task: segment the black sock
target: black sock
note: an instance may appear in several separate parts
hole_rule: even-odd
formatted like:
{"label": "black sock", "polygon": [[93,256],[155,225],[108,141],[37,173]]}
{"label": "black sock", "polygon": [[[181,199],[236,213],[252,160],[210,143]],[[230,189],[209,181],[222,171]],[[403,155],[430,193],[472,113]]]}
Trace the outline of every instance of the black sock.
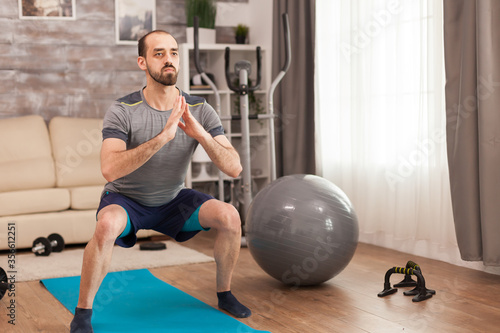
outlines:
{"label": "black sock", "polygon": [[218,307],[227,311],[236,317],[241,318],[245,318],[251,316],[251,310],[247,308],[247,307],[243,305],[232,295],[231,291],[227,291],[223,292],[217,292],[218,302]]}
{"label": "black sock", "polygon": [[75,311],[75,315],[70,325],[70,333],[94,333],[91,325],[92,309],[85,309],[76,307]]}

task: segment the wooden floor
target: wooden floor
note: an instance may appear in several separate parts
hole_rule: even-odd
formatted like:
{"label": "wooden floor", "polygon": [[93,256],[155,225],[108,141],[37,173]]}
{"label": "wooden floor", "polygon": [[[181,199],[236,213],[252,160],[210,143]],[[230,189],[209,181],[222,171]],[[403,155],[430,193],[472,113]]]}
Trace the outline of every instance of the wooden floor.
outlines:
{"label": "wooden floor", "polygon": [[[295,288],[283,285],[263,272],[253,260],[247,248],[242,249],[238,265],[233,278],[233,291],[240,301],[252,309],[254,315],[241,321],[254,328],[276,333],[349,332],[500,332],[500,276],[459,267],[441,262],[413,256],[365,244],[359,244],[353,259],[347,268],[333,279],[319,286],[303,288]],[[0,332],[68,332],[72,316],[39,282],[25,282],[16,284],[16,327],[8,324],[8,296],[0,301]],[[215,263],[205,263],[181,266],[151,269],[152,273],[159,278],[216,308],[215,283]],[[376,295],[382,290],[385,272],[392,266],[404,266],[408,260],[413,260],[421,266],[428,288],[436,290],[437,294],[429,300],[414,304],[410,298],[403,295],[404,287],[395,294],[381,299]],[[207,254],[212,255],[213,234],[209,232],[183,244]],[[391,279],[392,284],[399,282],[403,275],[393,275]]]}

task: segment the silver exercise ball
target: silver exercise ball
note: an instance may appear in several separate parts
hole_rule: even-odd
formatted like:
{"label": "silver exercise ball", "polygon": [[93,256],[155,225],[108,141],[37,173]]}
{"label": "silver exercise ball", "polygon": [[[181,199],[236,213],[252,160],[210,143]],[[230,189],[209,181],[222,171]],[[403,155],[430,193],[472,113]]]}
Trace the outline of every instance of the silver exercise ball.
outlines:
{"label": "silver exercise ball", "polygon": [[293,175],[283,177],[271,183],[258,193],[249,208],[246,224],[246,236],[249,249],[254,259],[265,272],[286,284],[300,286],[320,284],[334,277],[346,267],[354,255],[358,240],[358,223],[356,214],[349,199],[341,189],[326,179],[312,175]]}

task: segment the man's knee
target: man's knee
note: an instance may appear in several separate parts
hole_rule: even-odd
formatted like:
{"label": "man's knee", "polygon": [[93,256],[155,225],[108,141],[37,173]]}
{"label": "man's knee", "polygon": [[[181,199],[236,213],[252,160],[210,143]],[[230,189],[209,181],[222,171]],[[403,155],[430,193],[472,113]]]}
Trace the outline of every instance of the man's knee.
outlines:
{"label": "man's knee", "polygon": [[97,240],[101,242],[114,241],[121,233],[124,229],[126,225],[127,221],[127,215],[125,211],[122,207],[110,205],[101,210],[98,215],[98,219],[94,236]]}
{"label": "man's knee", "polygon": [[219,218],[221,222],[221,228],[227,231],[237,233],[241,233],[241,222],[239,213],[233,205],[225,203],[224,202],[222,208],[221,206],[220,214]]}
{"label": "man's knee", "polygon": [[204,227],[214,228],[219,231],[228,231],[234,233],[241,233],[241,222],[240,217],[238,212],[234,206],[217,200],[210,200],[205,203],[206,207],[202,207],[203,217]]}

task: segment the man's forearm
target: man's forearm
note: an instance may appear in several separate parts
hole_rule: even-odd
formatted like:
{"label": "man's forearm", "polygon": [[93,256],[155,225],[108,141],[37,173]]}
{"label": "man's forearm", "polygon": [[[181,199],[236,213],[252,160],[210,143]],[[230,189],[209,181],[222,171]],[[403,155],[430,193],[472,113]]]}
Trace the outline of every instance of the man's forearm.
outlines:
{"label": "man's forearm", "polygon": [[102,154],[101,161],[102,175],[110,182],[127,175],[133,172],[143,165],[157,152],[163,147],[168,140],[165,135],[160,134],[148,141],[132,149],[120,151],[114,151]]}
{"label": "man's forearm", "polygon": [[200,139],[200,143],[203,147],[211,159],[220,170],[226,174],[232,177],[237,177],[241,173],[242,169],[238,152],[231,146],[225,146],[213,138],[209,134],[201,140]]}

